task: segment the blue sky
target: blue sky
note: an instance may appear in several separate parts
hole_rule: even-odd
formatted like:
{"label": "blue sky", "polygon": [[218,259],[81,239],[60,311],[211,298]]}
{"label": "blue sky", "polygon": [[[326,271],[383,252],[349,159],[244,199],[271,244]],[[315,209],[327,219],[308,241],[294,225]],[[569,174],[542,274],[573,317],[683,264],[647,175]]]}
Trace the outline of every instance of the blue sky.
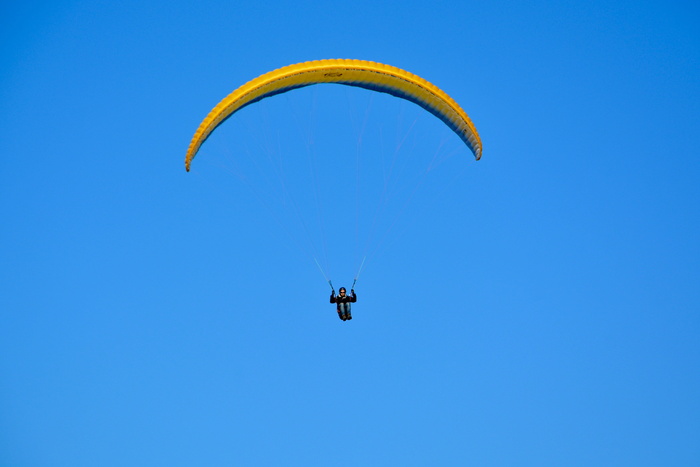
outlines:
{"label": "blue sky", "polygon": [[[0,7],[0,201],[4,218],[0,230],[0,464],[13,466],[232,465],[634,465],[697,465],[700,461],[699,175],[700,39],[697,27],[700,10],[693,2],[323,2],[72,2],[11,2]],[[189,174],[184,171],[184,153],[199,122],[219,100],[254,76],[291,63],[324,58],[355,58],[389,63],[429,79],[459,102],[476,124],[485,148],[479,163],[439,120],[411,104],[389,96],[332,85],[297,90],[245,109],[223,124],[203,146]],[[352,322],[340,322],[329,304],[325,273],[336,287],[350,285],[365,254]]]}

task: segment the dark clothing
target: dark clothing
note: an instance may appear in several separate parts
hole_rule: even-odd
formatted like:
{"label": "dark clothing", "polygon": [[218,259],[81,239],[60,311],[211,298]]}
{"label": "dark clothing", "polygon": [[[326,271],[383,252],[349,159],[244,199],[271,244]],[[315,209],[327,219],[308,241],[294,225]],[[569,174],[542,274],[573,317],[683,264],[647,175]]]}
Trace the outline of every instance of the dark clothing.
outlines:
{"label": "dark clothing", "polygon": [[337,311],[339,316],[341,320],[345,320],[352,319],[351,312],[351,303],[357,301],[356,294],[351,290],[351,294],[343,296],[337,296],[333,293],[331,294],[330,299],[330,303],[337,303]]}
{"label": "dark clothing", "polygon": [[353,292],[349,293],[351,294],[347,294],[343,297],[339,295],[337,296],[333,293],[331,294],[330,299],[330,303],[337,303],[337,309],[340,310],[341,308],[341,304],[348,304],[351,302],[356,302],[357,300],[356,294]]}

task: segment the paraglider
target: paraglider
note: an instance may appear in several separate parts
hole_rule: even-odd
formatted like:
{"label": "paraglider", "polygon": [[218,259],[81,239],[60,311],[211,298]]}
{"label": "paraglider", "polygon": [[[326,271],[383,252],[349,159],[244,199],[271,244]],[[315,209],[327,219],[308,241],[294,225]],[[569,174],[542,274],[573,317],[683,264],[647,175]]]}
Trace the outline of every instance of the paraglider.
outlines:
{"label": "paraglider", "polygon": [[306,62],[290,65],[264,74],[243,85],[230,94],[211,110],[196,131],[191,141],[185,157],[185,167],[189,172],[191,163],[201,146],[211,133],[225,120],[242,108],[265,98],[310,85],[325,83],[333,83],[359,87],[389,94],[415,103],[441,119],[460,137],[473,153],[477,161],[481,158],[482,150],[481,140],[475,126],[461,107],[447,94],[431,83],[416,75],[395,67],[370,61],[347,59],[332,59]]}
{"label": "paraglider", "polygon": [[[189,173],[192,162],[202,145],[216,128],[235,113],[245,107],[266,98],[300,88],[316,84],[331,83],[358,87],[373,91],[384,93],[412,102],[436,116],[443,122],[460,138],[473,154],[476,160],[480,160],[482,153],[482,143],[475,126],[466,113],[450,96],[433,84],[418,76],[399,68],[371,61],[348,59],[330,59],[304,62],[283,67],[261,75],[236,89],[217,104],[202,121],[193,136],[185,155],[185,168]],[[343,321],[352,320],[350,304],[357,301],[353,283],[350,294],[346,294],[345,287],[341,288],[337,296],[325,273],[314,256],[314,259],[331,286],[332,291],[329,302],[337,304],[338,317]]]}
{"label": "paraglider", "polygon": [[330,298],[330,303],[334,303],[337,304],[337,312],[340,319],[344,321],[352,319],[351,310],[351,303],[357,302],[357,297],[354,290],[355,289],[351,289],[351,293],[347,296],[345,287],[341,287],[339,290],[339,295],[335,296],[335,291],[332,291]]}

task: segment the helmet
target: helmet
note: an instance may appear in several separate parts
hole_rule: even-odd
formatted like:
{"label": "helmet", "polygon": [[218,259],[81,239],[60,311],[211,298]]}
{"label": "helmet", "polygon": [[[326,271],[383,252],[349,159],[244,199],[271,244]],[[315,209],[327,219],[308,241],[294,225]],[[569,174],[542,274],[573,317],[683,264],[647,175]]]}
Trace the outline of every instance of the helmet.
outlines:
{"label": "helmet", "polygon": [[341,287],[340,289],[339,287],[339,293],[342,292],[346,292],[346,291],[345,287]]}

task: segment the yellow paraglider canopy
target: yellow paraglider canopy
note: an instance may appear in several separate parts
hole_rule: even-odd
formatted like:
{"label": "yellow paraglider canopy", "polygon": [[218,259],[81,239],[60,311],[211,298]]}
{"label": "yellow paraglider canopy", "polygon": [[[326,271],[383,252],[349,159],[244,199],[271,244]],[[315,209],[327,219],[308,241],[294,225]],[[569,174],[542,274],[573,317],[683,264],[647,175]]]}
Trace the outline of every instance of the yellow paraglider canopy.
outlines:
{"label": "yellow paraglider canopy", "polygon": [[434,85],[420,77],[404,70],[391,66],[369,61],[346,59],[331,59],[306,62],[287,66],[264,74],[241,86],[221,101],[204,119],[195,133],[189,146],[185,160],[185,167],[189,172],[191,163],[203,143],[215,128],[234,113],[245,106],[265,98],[294,89],[310,85],[324,83],[334,83],[360,87],[393,95],[413,102],[434,114],[449,126],[468,146],[478,161],[482,156],[482,143],[475,126],[465,112],[451,97]]}

